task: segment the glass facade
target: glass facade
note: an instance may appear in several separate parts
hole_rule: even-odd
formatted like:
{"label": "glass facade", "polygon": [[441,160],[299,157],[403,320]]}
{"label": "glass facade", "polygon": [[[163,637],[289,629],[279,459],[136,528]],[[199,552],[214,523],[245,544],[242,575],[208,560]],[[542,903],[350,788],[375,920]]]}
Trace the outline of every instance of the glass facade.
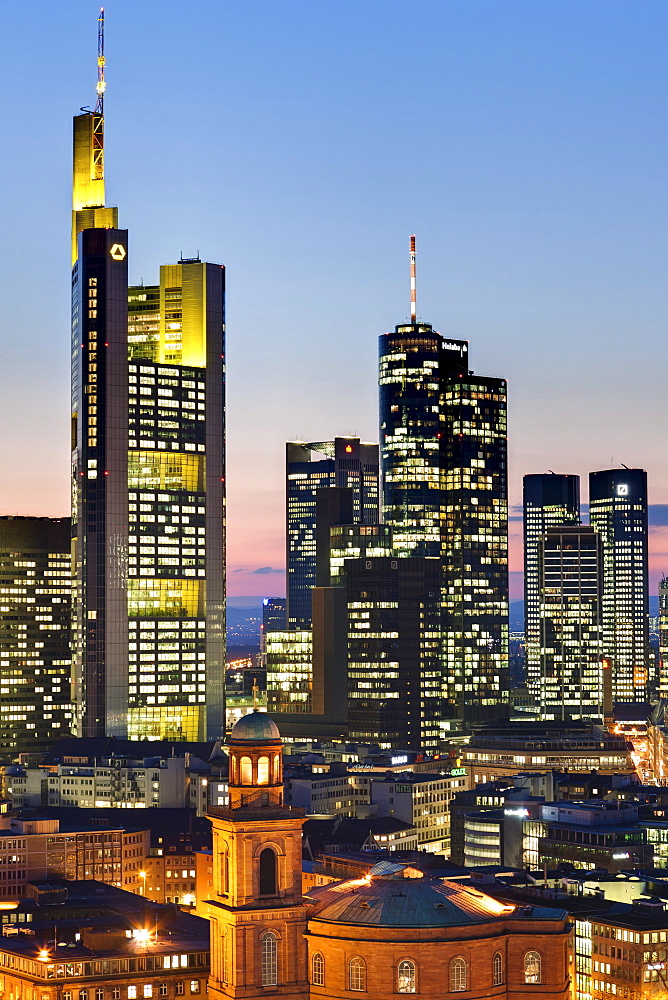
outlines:
{"label": "glass facade", "polygon": [[541,668],[540,649],[540,592],[538,558],[539,545],[549,526],[576,525],[580,523],[580,482],[578,476],[554,474],[532,474],[524,476],[523,483],[524,574],[526,681],[535,703],[539,705]]}
{"label": "glass facade", "polygon": [[508,611],[506,381],[473,376],[468,369],[468,345],[465,341],[447,340],[428,324],[414,323],[400,326],[379,338],[379,389],[383,522],[392,528],[394,556],[435,557],[441,560],[440,619],[443,717],[450,720],[494,714],[508,687]]}
{"label": "glass facade", "polygon": [[592,718],[601,720],[603,712],[602,630],[601,625],[602,557],[600,538],[590,526],[549,527],[538,545],[539,611],[540,638],[539,647],[540,678],[539,682],[540,716],[545,720]]}
{"label": "glass facade", "polygon": [[[287,517],[286,531],[287,547],[287,616],[289,628],[300,629],[310,628],[312,623],[311,588],[316,585],[317,566],[316,551],[317,517],[316,512],[318,490],[330,487],[350,488],[352,495],[352,522],[358,524],[376,524],[379,519],[378,445],[361,443],[357,437],[337,437],[333,441],[308,443],[288,441],[286,449]],[[319,460],[312,461],[314,454],[322,456]]]}
{"label": "glass facade", "polygon": [[127,287],[127,231],[85,227],[97,223],[80,215],[77,198],[86,151],[87,131],[75,118],[74,229],[80,229],[72,276],[72,529],[75,576],[73,652],[78,734],[90,736],[112,735],[137,739],[217,739],[224,730],[225,454],[224,267],[194,259],[161,266],[158,285]]}
{"label": "glass facade", "polygon": [[71,702],[71,586],[70,519],[0,516],[0,743],[5,760],[13,760],[20,753],[45,751],[53,741],[70,734],[73,721],[73,706]]}
{"label": "glass facade", "polygon": [[266,632],[267,708],[268,713],[310,714],[313,710],[312,700],[313,694],[313,670],[312,663],[313,647],[312,632],[309,630],[275,631]]}
{"label": "glass facade", "polygon": [[377,742],[381,747],[417,750],[438,746],[442,703],[439,618],[440,567],[438,559],[375,557],[346,561],[348,633],[348,721],[350,739]]}
{"label": "glass facade", "polygon": [[651,686],[654,679],[649,677],[649,616],[647,492],[647,476],[644,470],[622,468],[591,473],[589,479],[591,525],[601,535],[603,550],[603,580],[602,621],[604,654],[612,662],[612,691],[614,702],[642,702],[650,700]]}
{"label": "glass facade", "polygon": [[469,376],[453,380],[443,388],[443,431],[441,439],[441,458],[443,471],[442,514],[444,677],[444,696],[450,712],[483,717],[495,714],[495,707],[505,700],[508,687],[508,642],[509,636],[506,382],[500,379]]}

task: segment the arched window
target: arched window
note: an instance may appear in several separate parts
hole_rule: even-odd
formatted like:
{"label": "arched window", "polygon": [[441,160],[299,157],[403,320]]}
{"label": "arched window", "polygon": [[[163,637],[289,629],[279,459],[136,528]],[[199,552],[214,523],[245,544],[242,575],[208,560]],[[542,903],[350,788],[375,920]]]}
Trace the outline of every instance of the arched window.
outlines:
{"label": "arched window", "polygon": [[277,935],[272,931],[267,931],[263,936],[261,940],[262,982],[262,986],[268,986],[277,985],[278,981],[278,942]]}
{"label": "arched window", "polygon": [[62,997],[63,995],[63,1000],[72,1000],[72,995],[71,991],[64,991]]}
{"label": "arched window", "polygon": [[95,990],[95,1000],[104,1000],[104,990],[99,988]]}
{"label": "arched window", "polygon": [[493,959],[493,985],[496,986],[503,984],[503,959],[500,952],[496,952]]}
{"label": "arched window", "polygon": [[269,758],[266,756],[262,756],[258,758],[257,783],[259,785],[265,785],[269,784]]}
{"label": "arched window", "polygon": [[79,1000],[88,1000],[88,990],[86,989],[81,989],[83,990],[79,990]]}
{"label": "arched window", "polygon": [[416,993],[416,967],[414,962],[410,960],[404,960],[399,963],[398,969],[397,986],[398,992],[403,993]]}
{"label": "arched window", "polygon": [[241,770],[240,781],[241,785],[253,785],[252,764],[251,757],[243,756],[240,761],[240,772]]}
{"label": "arched window", "polygon": [[273,760],[273,775],[272,784],[280,784],[280,758],[279,754],[275,754]]}
{"label": "arched window", "polygon": [[363,959],[356,957],[349,962],[349,989],[352,991],[366,991],[366,967]]}
{"label": "arched window", "polygon": [[237,759],[236,755],[232,754],[231,757],[231,774],[232,784],[237,784],[237,775],[238,771],[237,764]]}
{"label": "arched window", "polygon": [[467,990],[467,962],[462,958],[454,958],[450,965],[450,992]]}
{"label": "arched window", "polygon": [[270,848],[266,848],[260,852],[259,861],[259,895],[263,896],[270,895],[276,895],[277,891],[277,871],[276,873],[277,860],[275,852]]}
{"label": "arched window", "polygon": [[539,952],[535,951],[528,951],[524,957],[524,983],[541,983],[541,956]]}
{"label": "arched window", "polygon": [[324,960],[323,955],[319,952],[315,952],[312,958],[312,985],[324,986]]}

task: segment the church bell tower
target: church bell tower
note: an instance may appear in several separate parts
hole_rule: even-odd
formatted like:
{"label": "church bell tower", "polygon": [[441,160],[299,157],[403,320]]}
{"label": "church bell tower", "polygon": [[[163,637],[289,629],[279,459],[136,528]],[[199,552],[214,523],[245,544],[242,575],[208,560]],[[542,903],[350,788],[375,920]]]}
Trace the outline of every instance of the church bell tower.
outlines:
{"label": "church bell tower", "polygon": [[211,807],[208,814],[213,827],[213,894],[208,904],[211,927],[211,973],[208,993],[215,1000],[226,998],[252,998],[276,994],[300,1000],[308,999],[305,944],[306,910],[302,898],[302,842],[303,810],[283,805],[282,741],[277,726],[266,714],[255,711],[236,723],[229,738],[229,807]]}

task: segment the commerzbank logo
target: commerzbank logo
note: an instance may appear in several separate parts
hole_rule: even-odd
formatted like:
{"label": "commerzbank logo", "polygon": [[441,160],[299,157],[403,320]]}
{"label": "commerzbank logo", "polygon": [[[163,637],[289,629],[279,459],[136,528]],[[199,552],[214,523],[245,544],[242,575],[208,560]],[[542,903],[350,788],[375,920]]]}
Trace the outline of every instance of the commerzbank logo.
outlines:
{"label": "commerzbank logo", "polygon": [[120,244],[116,243],[110,249],[110,255],[113,259],[117,261],[121,261],[125,258],[126,254],[126,250],[124,246]]}

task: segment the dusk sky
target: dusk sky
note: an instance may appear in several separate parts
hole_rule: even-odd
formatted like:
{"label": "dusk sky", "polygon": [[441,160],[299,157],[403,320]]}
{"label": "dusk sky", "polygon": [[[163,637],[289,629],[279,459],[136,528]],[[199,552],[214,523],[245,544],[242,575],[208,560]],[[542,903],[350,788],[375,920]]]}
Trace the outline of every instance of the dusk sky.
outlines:
{"label": "dusk sky", "polygon": [[[649,474],[652,590],[668,564],[668,470],[666,459],[668,272],[668,6],[664,0],[176,0],[110,0],[106,7],[107,98],[105,103],[107,203],[119,205],[120,225],[129,229],[130,281],[155,282],[160,264],[195,255],[227,265],[228,435],[228,591],[231,596],[284,594],[284,444],[287,439],[321,440],[349,432],[377,442],[377,336],[408,317],[408,236],[418,234],[418,315],[448,336],[469,339],[472,369],[509,380],[512,597],[521,597],[521,483],[525,472],[580,473],[586,501],[588,472],[622,464],[646,468]],[[0,161],[2,352],[0,371],[0,513],[69,514],[69,343],[71,116],[95,101],[97,4],[86,0],[0,4],[0,82],[3,155]]]}

